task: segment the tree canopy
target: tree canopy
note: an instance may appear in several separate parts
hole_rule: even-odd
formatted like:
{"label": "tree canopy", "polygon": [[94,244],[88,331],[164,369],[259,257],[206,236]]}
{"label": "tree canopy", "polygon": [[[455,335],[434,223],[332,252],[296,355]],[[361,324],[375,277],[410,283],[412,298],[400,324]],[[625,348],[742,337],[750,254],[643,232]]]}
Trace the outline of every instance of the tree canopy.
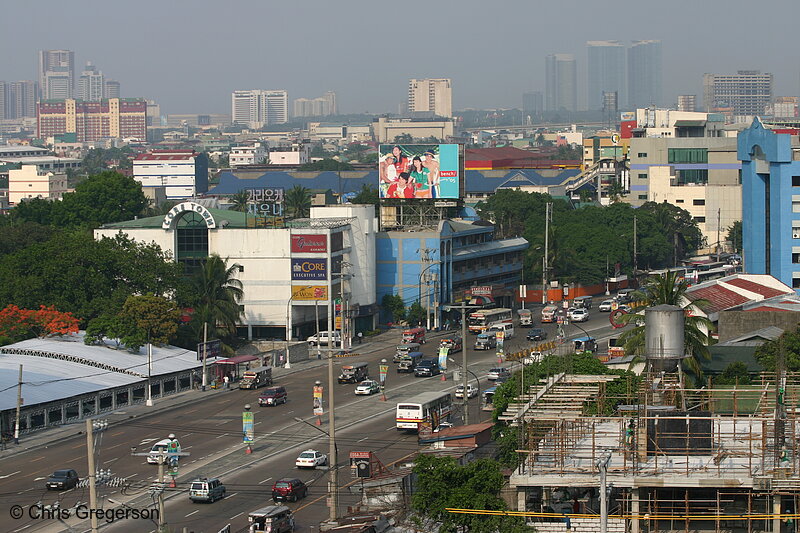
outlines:
{"label": "tree canopy", "polygon": [[800,325],[794,330],[789,330],[784,332],[778,339],[764,343],[756,349],[755,356],[756,360],[768,371],[774,371],[776,367],[776,362],[780,351],[783,350],[786,370],[790,372],[796,372],[800,371]]}

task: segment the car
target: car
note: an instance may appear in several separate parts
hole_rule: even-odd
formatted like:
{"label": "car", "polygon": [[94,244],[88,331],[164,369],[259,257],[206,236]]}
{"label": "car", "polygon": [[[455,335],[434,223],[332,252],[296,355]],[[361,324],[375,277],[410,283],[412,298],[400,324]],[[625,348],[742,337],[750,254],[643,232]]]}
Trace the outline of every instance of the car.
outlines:
{"label": "car", "polygon": [[275,386],[266,388],[259,396],[258,399],[259,406],[275,406],[281,403],[285,404],[288,400],[286,390],[283,386]]}
{"label": "car", "polygon": [[341,346],[341,335],[339,331],[335,331],[331,334],[330,332],[326,331],[320,331],[319,333],[311,336],[307,338],[307,343],[313,347],[319,345],[329,345],[332,337],[334,346]]}
{"label": "car", "polygon": [[66,490],[74,488],[78,484],[79,480],[77,473],[74,469],[63,469],[61,470],[57,470],[47,478],[46,487],[49,490]]}
{"label": "car", "polygon": [[431,359],[427,359],[419,362],[415,368],[414,375],[416,377],[428,377],[440,374],[441,372],[437,361]]}
{"label": "car", "polygon": [[529,341],[544,341],[547,337],[547,332],[540,328],[531,328],[525,338]]}
{"label": "car", "polygon": [[272,499],[275,501],[288,501],[293,502],[308,495],[308,488],[304,482],[296,478],[282,478],[275,482],[272,488]]}
{"label": "car", "polygon": [[356,387],[355,392],[356,395],[370,395],[375,393],[380,392],[380,387],[379,383],[373,380],[364,380]]}
{"label": "car", "polygon": [[631,307],[625,304],[620,304],[617,309],[625,312],[626,313],[632,313],[633,311]]}
{"label": "car", "polygon": [[503,377],[510,378],[510,372],[507,368],[502,367],[492,368],[487,374],[487,379],[491,381],[497,381]]}
{"label": "car", "polygon": [[189,497],[192,502],[205,502],[212,503],[219,499],[225,498],[226,488],[218,478],[202,478],[192,481],[189,492]]}
{"label": "car", "polygon": [[605,300],[604,300],[599,304],[598,309],[601,312],[610,312],[612,309],[614,301],[613,299],[607,299]]}
{"label": "car", "polygon": [[304,451],[297,457],[295,464],[296,468],[315,468],[318,466],[323,466],[327,465],[328,461],[327,455],[312,449]]}
{"label": "car", "polygon": [[[471,384],[467,384],[467,399],[472,398],[478,396],[478,391],[476,387]],[[459,384],[456,388],[454,395],[455,395],[455,398],[464,398],[464,386]]]}
{"label": "car", "polygon": [[570,320],[576,322],[584,322],[588,321],[589,317],[589,313],[586,309],[578,308],[573,310],[569,315]]}

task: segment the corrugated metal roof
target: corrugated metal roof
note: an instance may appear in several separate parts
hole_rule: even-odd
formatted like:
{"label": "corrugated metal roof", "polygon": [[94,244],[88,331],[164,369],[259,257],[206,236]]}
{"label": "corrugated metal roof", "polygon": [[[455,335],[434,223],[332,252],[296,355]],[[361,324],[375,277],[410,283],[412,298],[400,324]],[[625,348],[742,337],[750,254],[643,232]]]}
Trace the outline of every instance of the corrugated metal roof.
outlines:
{"label": "corrugated metal roof", "polygon": [[769,298],[787,294],[787,292],[746,279],[738,277],[733,279],[722,279],[726,283],[763,296],[765,298]]}
{"label": "corrugated metal roof", "polygon": [[750,299],[717,284],[711,286],[696,288],[692,288],[686,293],[688,298],[693,301],[699,299],[704,299],[709,302],[701,309],[707,314],[717,312],[738,306],[750,301]]}
{"label": "corrugated metal roof", "polygon": [[523,238],[519,237],[517,238],[503,239],[464,247],[454,251],[453,254],[455,258],[462,258],[466,256],[479,257],[486,255],[494,254],[500,251],[514,251],[527,249],[529,245],[528,241]]}

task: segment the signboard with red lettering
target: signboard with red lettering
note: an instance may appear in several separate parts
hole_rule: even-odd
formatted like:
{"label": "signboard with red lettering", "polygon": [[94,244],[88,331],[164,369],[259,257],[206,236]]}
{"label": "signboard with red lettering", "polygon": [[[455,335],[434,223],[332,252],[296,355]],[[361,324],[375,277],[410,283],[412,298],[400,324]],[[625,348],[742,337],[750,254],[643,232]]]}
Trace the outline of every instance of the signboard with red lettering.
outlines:
{"label": "signboard with red lettering", "polygon": [[303,234],[291,235],[291,253],[323,253],[327,252],[327,235]]}

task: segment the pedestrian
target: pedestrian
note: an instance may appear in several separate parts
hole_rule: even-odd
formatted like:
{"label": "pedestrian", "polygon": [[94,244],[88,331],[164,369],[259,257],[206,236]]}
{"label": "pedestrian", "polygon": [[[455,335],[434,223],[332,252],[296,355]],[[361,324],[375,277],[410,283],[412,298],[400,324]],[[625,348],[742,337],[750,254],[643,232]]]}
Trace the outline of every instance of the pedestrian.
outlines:
{"label": "pedestrian", "polygon": [[359,331],[357,334],[358,340],[358,344],[361,344],[363,341],[363,333]]}
{"label": "pedestrian", "polygon": [[229,385],[230,379],[228,375],[225,375],[223,379],[225,389],[229,389]]}

